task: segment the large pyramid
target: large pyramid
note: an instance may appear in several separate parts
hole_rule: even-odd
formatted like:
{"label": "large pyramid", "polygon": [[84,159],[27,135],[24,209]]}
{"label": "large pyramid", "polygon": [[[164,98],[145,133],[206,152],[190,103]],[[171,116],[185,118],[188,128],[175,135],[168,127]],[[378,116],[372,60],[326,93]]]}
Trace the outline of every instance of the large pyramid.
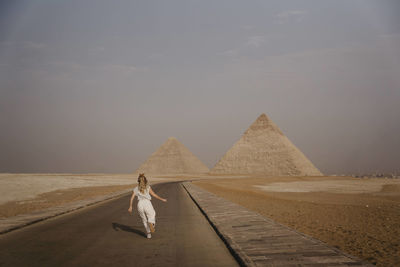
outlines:
{"label": "large pyramid", "polygon": [[174,137],[170,137],[167,141],[144,162],[134,173],[159,174],[186,174],[205,173],[209,172],[209,168],[205,165],[193,154],[181,143]]}
{"label": "large pyramid", "polygon": [[214,167],[210,173],[237,174],[259,174],[285,176],[287,175],[300,176],[318,176],[322,174],[307,158],[281,131],[265,114],[261,114],[243,135],[227,152]]}

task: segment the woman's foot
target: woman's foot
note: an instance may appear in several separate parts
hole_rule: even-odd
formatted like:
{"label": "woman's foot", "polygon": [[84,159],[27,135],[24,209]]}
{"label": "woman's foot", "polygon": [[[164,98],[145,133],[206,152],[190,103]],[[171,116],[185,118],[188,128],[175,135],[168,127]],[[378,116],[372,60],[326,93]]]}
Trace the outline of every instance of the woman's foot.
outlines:
{"label": "woman's foot", "polygon": [[153,223],[148,223],[151,233],[154,233],[155,232],[155,228]]}
{"label": "woman's foot", "polygon": [[149,234],[148,232],[147,237],[149,239],[152,237],[150,232]]}

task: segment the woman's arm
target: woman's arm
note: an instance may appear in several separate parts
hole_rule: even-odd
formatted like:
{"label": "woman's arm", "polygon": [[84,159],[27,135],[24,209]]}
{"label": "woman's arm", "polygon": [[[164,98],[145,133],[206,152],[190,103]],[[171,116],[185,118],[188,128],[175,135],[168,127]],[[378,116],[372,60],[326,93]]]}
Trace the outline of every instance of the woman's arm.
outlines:
{"label": "woman's arm", "polygon": [[157,195],[152,189],[150,186],[149,191],[149,193],[154,197],[164,202],[167,202],[167,199],[162,198]]}
{"label": "woman's arm", "polygon": [[128,210],[128,212],[130,212],[131,214],[132,210],[132,205],[135,195],[134,191],[132,194],[132,196],[130,200],[130,206]]}

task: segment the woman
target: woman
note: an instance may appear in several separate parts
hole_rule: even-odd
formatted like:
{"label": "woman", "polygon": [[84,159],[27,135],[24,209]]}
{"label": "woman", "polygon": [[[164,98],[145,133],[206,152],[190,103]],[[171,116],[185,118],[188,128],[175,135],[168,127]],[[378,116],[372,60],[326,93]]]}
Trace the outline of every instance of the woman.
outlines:
{"label": "woman", "polygon": [[138,186],[133,189],[133,193],[130,202],[130,206],[128,212],[132,213],[132,205],[135,195],[137,195],[138,199],[137,209],[144,225],[147,234],[147,238],[151,238],[151,233],[155,233],[155,211],[151,203],[151,196],[152,196],[164,202],[167,202],[167,199],[162,198],[157,195],[151,188],[146,178],[143,173],[139,174],[138,181]]}

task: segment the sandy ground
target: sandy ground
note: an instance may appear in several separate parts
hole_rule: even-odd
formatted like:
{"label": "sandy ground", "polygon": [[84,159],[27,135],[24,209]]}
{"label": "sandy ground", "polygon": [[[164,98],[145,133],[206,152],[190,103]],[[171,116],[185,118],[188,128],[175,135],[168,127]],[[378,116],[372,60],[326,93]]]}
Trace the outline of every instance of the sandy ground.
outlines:
{"label": "sandy ground", "polygon": [[[107,174],[82,174],[77,175],[69,174],[0,174],[0,204],[1,204],[11,201],[18,201],[26,199],[32,199],[40,194],[52,191],[75,188],[101,186],[122,185],[134,184],[136,181],[136,176],[128,174],[117,174],[113,175]],[[155,178],[151,177],[152,182],[163,180],[162,178]]]}
{"label": "sandy ground", "polygon": [[[0,174],[0,218],[5,218],[61,205],[75,201],[93,198],[99,196],[110,194],[119,191],[132,188],[136,185],[137,176],[133,174],[31,174]],[[150,184],[153,184],[166,181],[183,180],[186,177],[172,176],[156,177],[148,176]]]}
{"label": "sandy ground", "polygon": [[256,177],[240,178],[236,177],[232,179],[213,179],[194,182],[198,185],[216,194],[257,212],[276,221],[321,240],[346,252],[380,266],[400,266],[400,179],[371,178],[367,179],[344,177]]}
{"label": "sandy ground", "polygon": [[0,205],[0,219],[28,213],[35,211],[46,209],[52,207],[64,205],[75,201],[84,200],[100,196],[109,194],[127,189],[132,188],[133,185],[118,185],[116,186],[105,186],[89,187],[75,188],[60,190],[53,191],[40,194],[34,198],[26,200],[18,201],[11,201]]}

